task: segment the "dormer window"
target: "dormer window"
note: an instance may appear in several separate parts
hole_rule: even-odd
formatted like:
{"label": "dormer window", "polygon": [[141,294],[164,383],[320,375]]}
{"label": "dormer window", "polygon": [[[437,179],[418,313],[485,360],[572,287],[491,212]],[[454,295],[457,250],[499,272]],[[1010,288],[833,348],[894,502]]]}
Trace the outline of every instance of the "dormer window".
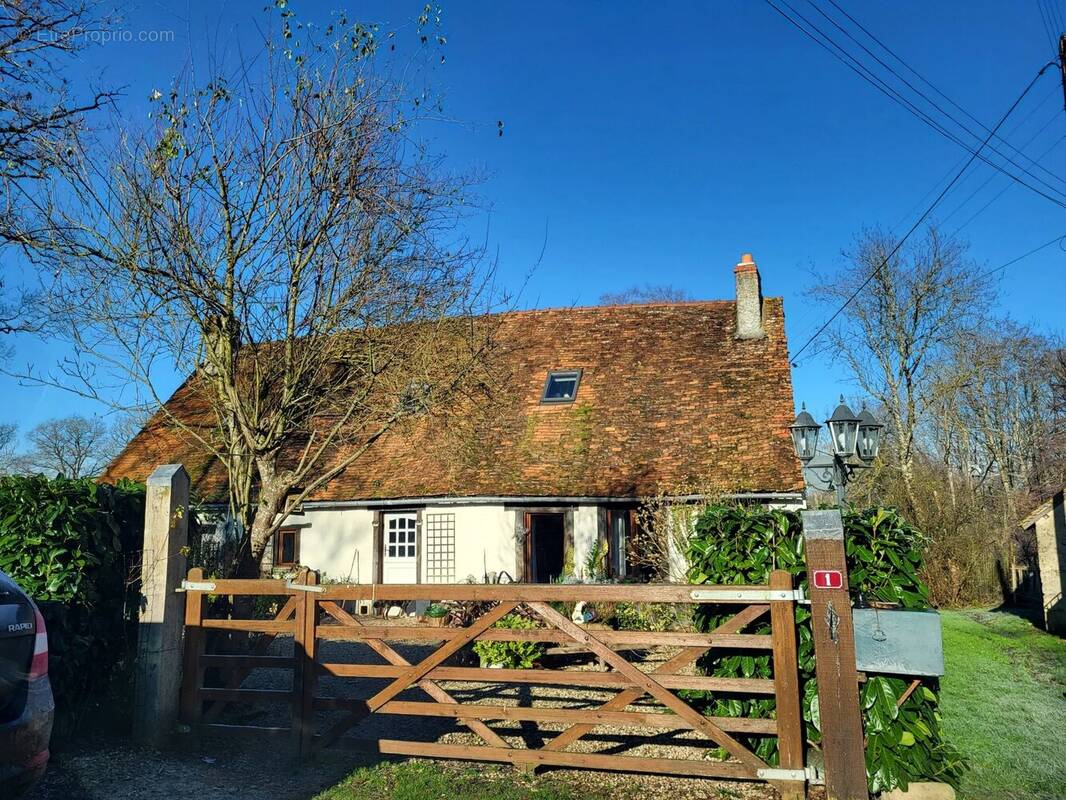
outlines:
{"label": "dormer window", "polygon": [[560,403],[570,403],[575,401],[582,372],[579,368],[578,370],[557,370],[549,371],[541,399],[541,404]]}

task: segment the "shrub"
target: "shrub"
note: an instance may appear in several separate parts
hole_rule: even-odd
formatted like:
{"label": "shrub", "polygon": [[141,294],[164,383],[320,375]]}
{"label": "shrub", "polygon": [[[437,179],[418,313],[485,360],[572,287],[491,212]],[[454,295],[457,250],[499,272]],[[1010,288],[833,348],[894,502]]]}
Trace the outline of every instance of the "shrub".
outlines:
{"label": "shrub", "polygon": [[639,603],[618,602],[614,608],[613,619],[619,629],[624,630],[659,632],[692,629],[691,606],[659,603]]}
{"label": "shrub", "polygon": [[[860,699],[867,738],[866,752],[868,781],[872,792],[884,791],[922,779],[938,779],[957,786],[962,768],[962,758],[941,736],[936,693],[925,685],[900,704],[908,682],[895,677],[873,676],[862,686]],[[688,545],[689,579],[694,583],[731,584],[765,584],[772,569],[789,570],[805,590],[807,585],[800,517],[796,513],[731,505],[716,505],[705,510],[696,521],[694,535]],[[904,609],[928,608],[928,590],[917,575],[921,567],[924,537],[890,508],[844,511],[845,547],[852,595],[899,603]],[[820,741],[813,644],[809,609],[797,605],[796,616],[803,713],[809,742]],[[736,651],[724,656],[712,651],[699,664],[705,672],[718,676],[771,678],[770,656]],[[688,693],[690,699],[702,701],[708,714],[728,716],[771,717],[775,711],[773,699],[747,700],[718,698],[708,693]],[[702,605],[695,612],[696,626],[709,631],[735,613],[726,606]],[[748,743],[761,758],[777,763],[776,738],[748,738]],[[769,622],[762,623],[754,632],[770,633]]]}
{"label": "shrub", "polygon": [[[519,641],[476,641],[473,646],[474,651],[484,665],[499,664],[506,668],[519,669],[531,669],[545,653],[545,646],[537,642]],[[516,630],[526,630],[538,628],[538,623],[532,620],[516,614],[507,614],[495,624],[496,628]]]}
{"label": "shrub", "polygon": [[143,539],[144,486],[124,481],[116,485],[98,484],[89,479],[73,480],[40,476],[9,476],[0,478],[0,567],[39,603],[49,632],[50,674],[58,715],[59,733],[71,733],[83,716],[93,710],[129,709],[131,702],[114,701],[116,693],[130,688],[129,672],[135,648],[139,593],[137,578]]}

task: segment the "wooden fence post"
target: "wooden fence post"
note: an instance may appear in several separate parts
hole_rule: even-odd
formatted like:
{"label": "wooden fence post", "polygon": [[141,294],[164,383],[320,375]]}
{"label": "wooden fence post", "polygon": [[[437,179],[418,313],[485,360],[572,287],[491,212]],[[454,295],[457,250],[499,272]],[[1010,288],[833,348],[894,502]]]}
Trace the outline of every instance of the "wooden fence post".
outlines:
{"label": "wooden fence post", "polygon": [[842,518],[838,510],[802,511],[810,597],[827,800],[868,800],[862,720],[860,715],[853,626],[845,554]]}
{"label": "wooden fence post", "polygon": [[[317,662],[317,617],[318,611],[317,592],[310,590],[298,590],[294,632],[294,656],[295,660],[293,689],[292,720],[291,724],[294,750],[298,757],[304,758],[313,752],[314,723],[314,699],[317,688],[318,667]],[[304,570],[295,582],[300,586],[317,587],[318,577],[316,572]]]}
{"label": "wooden fence post", "polygon": [[188,539],[188,519],[189,479],[183,467],[178,464],[159,466],[147,479],[145,522],[141,570],[141,606],[139,618],[133,715],[134,738],[144,742],[160,745],[175,731],[178,716],[182,663],[182,641],[185,598],[176,592],[185,574],[186,558],[184,554]]}
{"label": "wooden fence post", "polygon": [[[770,601],[773,655],[773,675],[775,692],[779,750],[779,766],[784,769],[804,770],[805,739],[799,699],[799,682],[794,601]],[[769,589],[790,591],[794,588],[792,575],[787,570],[774,570],[769,577]],[[805,796],[805,780],[782,782],[781,793],[783,800],[799,800]]]}

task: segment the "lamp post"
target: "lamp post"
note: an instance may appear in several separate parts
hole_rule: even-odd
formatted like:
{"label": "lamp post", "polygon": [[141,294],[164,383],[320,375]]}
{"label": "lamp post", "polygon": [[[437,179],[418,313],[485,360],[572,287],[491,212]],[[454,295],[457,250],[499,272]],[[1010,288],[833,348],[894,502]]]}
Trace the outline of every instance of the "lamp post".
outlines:
{"label": "lamp post", "polygon": [[[829,442],[833,465],[824,467],[823,479],[835,489],[839,506],[844,506],[846,486],[856,469],[868,468],[879,452],[881,432],[883,427],[864,406],[858,416],[845,404],[841,395],[840,403],[825,423],[829,431]],[[790,429],[797,455],[806,467],[817,453],[817,443],[821,427],[806,410],[804,405]]]}

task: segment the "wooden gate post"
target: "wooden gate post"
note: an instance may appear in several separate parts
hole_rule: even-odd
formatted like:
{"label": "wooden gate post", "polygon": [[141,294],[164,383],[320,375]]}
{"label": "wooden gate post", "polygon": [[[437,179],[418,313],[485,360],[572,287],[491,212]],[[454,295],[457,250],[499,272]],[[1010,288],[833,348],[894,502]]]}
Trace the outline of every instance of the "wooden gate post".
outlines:
{"label": "wooden gate post", "polygon": [[291,726],[295,753],[300,758],[309,757],[313,751],[314,727],[314,699],[317,687],[318,670],[317,657],[317,625],[318,607],[317,596],[318,574],[305,568],[294,582],[298,586],[308,588],[298,590],[294,630],[294,673]]}
{"label": "wooden gate post", "polygon": [[182,669],[182,638],[185,607],[184,596],[176,592],[185,574],[188,532],[189,477],[181,464],[159,466],[147,479],[145,522],[141,570],[141,606],[139,617],[133,715],[133,730],[135,738],[143,742],[161,745],[176,730]]}
{"label": "wooden gate post", "polygon": [[815,655],[827,800],[868,800],[862,720],[860,714],[853,625],[846,567],[842,519],[839,510],[802,511]]}
{"label": "wooden gate post", "polygon": [[[795,612],[794,601],[771,601],[770,608],[772,631],[773,661],[773,673],[779,748],[779,766],[784,769],[803,771],[805,742],[799,697],[799,683]],[[783,800],[801,800],[806,796],[804,780],[783,782],[778,787]],[[785,570],[776,570],[770,573],[769,586],[771,590],[793,591],[792,574]]]}

